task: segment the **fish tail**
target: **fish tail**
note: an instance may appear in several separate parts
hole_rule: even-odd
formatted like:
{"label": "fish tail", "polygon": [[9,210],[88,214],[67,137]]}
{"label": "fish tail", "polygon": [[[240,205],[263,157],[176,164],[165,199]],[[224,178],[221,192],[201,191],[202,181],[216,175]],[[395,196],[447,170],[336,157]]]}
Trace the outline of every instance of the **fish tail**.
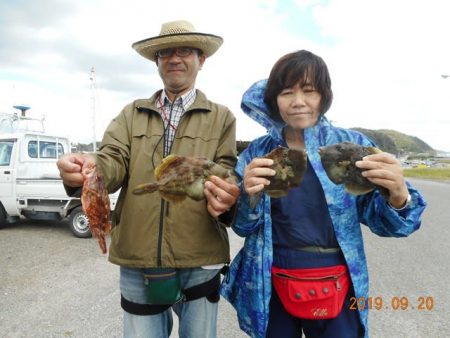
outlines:
{"label": "fish tail", "polygon": [[133,194],[137,195],[141,195],[147,193],[152,193],[158,190],[159,186],[160,185],[156,182],[154,183],[147,183],[139,185],[133,190]]}
{"label": "fish tail", "polygon": [[98,242],[101,250],[103,254],[106,254],[107,252],[106,241],[104,236],[99,236],[98,238]]}
{"label": "fish tail", "polygon": [[105,223],[104,230],[103,230],[105,234],[108,234],[111,230],[112,229],[112,225],[111,221],[107,221],[109,222]]}
{"label": "fish tail", "polygon": [[256,193],[258,194],[253,194],[249,195],[249,204],[252,209],[254,209],[258,203],[260,198],[260,193]]}

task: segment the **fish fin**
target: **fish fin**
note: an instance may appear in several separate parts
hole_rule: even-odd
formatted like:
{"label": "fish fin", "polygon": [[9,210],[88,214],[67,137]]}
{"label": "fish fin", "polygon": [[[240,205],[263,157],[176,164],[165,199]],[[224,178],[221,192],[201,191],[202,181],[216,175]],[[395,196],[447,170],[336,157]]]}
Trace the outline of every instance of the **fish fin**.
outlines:
{"label": "fish fin", "polygon": [[160,194],[163,199],[167,201],[175,203],[183,201],[186,197],[186,195],[184,194],[172,194],[165,192],[160,191]]}
{"label": "fish fin", "polygon": [[103,235],[98,237],[98,243],[100,247],[102,253],[105,254],[107,253],[107,247],[105,238]]}
{"label": "fish fin", "polygon": [[252,209],[254,209],[257,205],[259,201],[260,197],[260,193],[256,193],[258,194],[253,194],[249,195],[249,204]]}
{"label": "fish fin", "polygon": [[112,227],[112,225],[111,221],[108,221],[108,222],[104,224],[104,228],[103,230],[105,234],[107,234],[111,231]]}
{"label": "fish fin", "polygon": [[345,166],[341,166],[338,164],[334,165],[328,165],[325,167],[325,171],[329,179],[335,184],[340,184],[344,183],[345,173],[346,175],[346,170]]}
{"label": "fish fin", "polygon": [[365,194],[373,190],[375,188],[371,187],[366,187],[355,184],[350,183],[346,183],[345,186],[346,191],[354,195],[360,195]]}
{"label": "fish fin", "polygon": [[370,146],[371,147],[367,147],[367,150],[371,153],[373,154],[382,153],[383,151],[376,147]]}
{"label": "fish fin", "polygon": [[272,197],[273,198],[278,198],[289,195],[288,194],[288,190],[286,187],[286,190],[274,190],[266,191],[268,195]]}
{"label": "fish fin", "polygon": [[161,164],[155,169],[155,176],[156,180],[160,180],[159,179],[166,169],[172,162],[176,161],[179,157],[179,156],[174,154],[170,154],[163,159]]}
{"label": "fish fin", "polygon": [[152,183],[147,183],[138,185],[134,190],[133,188],[133,194],[137,195],[141,195],[147,193],[152,193],[158,190],[159,186],[160,185],[156,182]]}
{"label": "fish fin", "polygon": [[204,193],[205,186],[204,184],[205,180],[201,177],[199,177],[199,178],[192,182],[190,186],[186,187],[186,193],[188,196],[194,200],[199,201],[205,198]]}
{"label": "fish fin", "polygon": [[338,164],[341,167],[348,167],[351,163],[351,161],[349,160],[341,160],[343,161],[339,161]]}

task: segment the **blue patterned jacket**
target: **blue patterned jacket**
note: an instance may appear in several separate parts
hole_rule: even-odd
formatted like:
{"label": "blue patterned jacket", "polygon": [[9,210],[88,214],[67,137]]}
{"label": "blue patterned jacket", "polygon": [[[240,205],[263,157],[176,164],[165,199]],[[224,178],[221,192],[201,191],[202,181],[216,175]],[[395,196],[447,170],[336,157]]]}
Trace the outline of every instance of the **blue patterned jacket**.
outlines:
{"label": "blue patterned jacket", "polygon": [[[404,210],[397,211],[391,207],[376,189],[370,193],[356,197],[346,192],[344,186],[332,184],[322,167],[318,151],[318,147],[345,141],[349,141],[366,146],[375,145],[367,137],[355,131],[332,126],[326,118],[322,117],[318,124],[303,131],[309,160],[323,188],[337,239],[346,260],[355,292],[356,298],[368,299],[368,273],[360,223],[368,226],[372,232],[380,236],[391,237],[405,237],[419,228],[421,223],[421,214],[427,205],[420,193],[407,182],[412,201]],[[258,204],[254,209],[250,209],[248,196],[243,190],[237,204],[237,214],[233,229],[239,236],[245,237],[244,246],[230,264],[229,274],[224,279],[221,286],[221,295],[235,307],[241,329],[252,337],[265,337],[271,293],[272,240],[272,224],[270,210],[270,197],[266,194],[261,195]],[[241,153],[236,168],[237,176],[242,179],[245,166],[255,157],[262,156],[283,143],[281,133],[283,125],[272,120],[263,99],[266,80],[255,83],[244,95],[241,106],[245,113],[267,129],[269,133],[253,141],[246,150]],[[368,337],[367,321],[368,313],[366,309],[359,312],[361,322],[365,330],[365,336]]]}

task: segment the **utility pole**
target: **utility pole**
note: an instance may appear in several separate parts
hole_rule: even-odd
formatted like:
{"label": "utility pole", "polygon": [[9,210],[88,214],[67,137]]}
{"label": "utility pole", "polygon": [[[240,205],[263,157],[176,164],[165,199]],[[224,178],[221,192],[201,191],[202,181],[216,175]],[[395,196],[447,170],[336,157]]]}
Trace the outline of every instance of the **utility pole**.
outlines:
{"label": "utility pole", "polygon": [[95,109],[96,111],[95,102],[95,94],[96,90],[95,85],[95,71],[93,66],[91,69],[90,75],[90,79],[91,99],[92,111],[92,115],[93,141],[93,152],[97,151],[96,150],[96,118]]}

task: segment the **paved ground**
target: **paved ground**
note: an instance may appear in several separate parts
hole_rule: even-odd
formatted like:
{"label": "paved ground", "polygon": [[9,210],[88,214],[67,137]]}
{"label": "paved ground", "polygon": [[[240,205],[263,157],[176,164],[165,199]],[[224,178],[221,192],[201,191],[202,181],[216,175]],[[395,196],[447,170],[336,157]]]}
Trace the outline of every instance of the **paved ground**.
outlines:
{"label": "paved ground", "polygon": [[[91,239],[78,239],[72,235],[66,222],[31,222],[27,221],[0,230],[0,338],[31,337],[74,337],[78,338],[121,337],[121,322],[120,295],[118,289],[118,268],[108,262],[105,256],[100,253],[96,242]],[[364,228],[365,244],[371,279],[370,297],[384,300],[381,310],[370,309],[370,337],[450,337],[450,293],[448,285],[450,270],[450,252],[448,242],[450,230],[450,184],[425,181],[414,181],[430,204],[424,216],[422,228],[410,237],[401,239],[381,238],[372,234]],[[220,301],[218,333],[219,338],[246,337],[238,328],[234,311],[225,301]],[[242,244],[242,240],[231,234],[232,252],[234,255]],[[394,309],[396,299],[409,300],[408,310]],[[422,297],[429,302],[433,299],[432,310],[419,310]],[[172,336],[177,338],[176,329]]]}
{"label": "paved ground", "polygon": [[[120,294],[118,288],[118,267],[107,262],[107,258],[101,254],[95,239],[78,239],[73,236],[65,222],[36,222],[26,221],[19,224],[9,226],[0,231],[0,338],[37,338],[64,337],[97,338],[104,337],[113,338],[122,336],[122,311],[120,307]],[[233,309],[226,301],[220,301],[218,337],[245,337],[238,327]],[[231,233],[234,254],[243,242]],[[177,337],[175,324],[173,337]]]}

